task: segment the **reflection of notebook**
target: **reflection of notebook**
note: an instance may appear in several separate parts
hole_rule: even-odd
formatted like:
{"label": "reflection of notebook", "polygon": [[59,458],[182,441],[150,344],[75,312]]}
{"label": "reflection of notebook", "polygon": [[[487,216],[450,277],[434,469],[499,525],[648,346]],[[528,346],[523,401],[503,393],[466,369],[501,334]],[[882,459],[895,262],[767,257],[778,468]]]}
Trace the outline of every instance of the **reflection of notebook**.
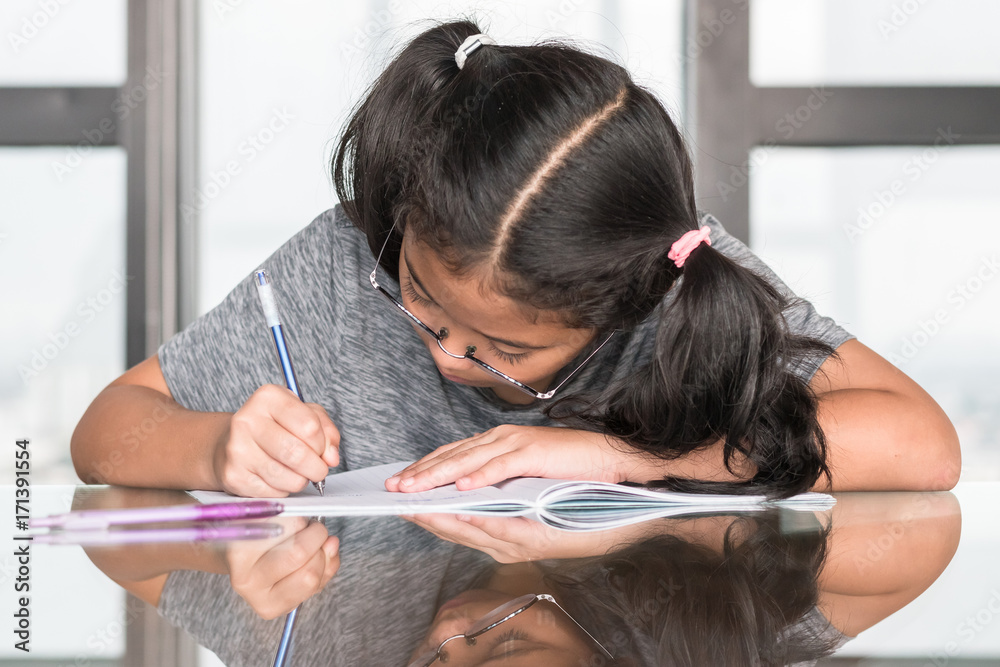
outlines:
{"label": "reflection of notebook", "polygon": [[[407,467],[408,461],[332,474],[326,478],[325,496],[321,496],[311,485],[301,492],[279,500],[285,507],[285,514],[310,516],[389,515],[437,512],[491,515],[533,515],[538,519],[555,527],[580,530],[609,528],[657,517],[688,514],[753,511],[775,506],[810,511],[823,511],[833,506],[835,499],[827,494],[808,493],[779,501],[769,501],[763,496],[685,494],[598,482],[557,480],[540,478],[516,478],[491,486],[469,491],[458,491],[453,484],[423,492],[397,493],[385,491],[384,481],[394,473]],[[223,492],[191,491],[191,495],[203,503],[233,502],[234,497]]]}

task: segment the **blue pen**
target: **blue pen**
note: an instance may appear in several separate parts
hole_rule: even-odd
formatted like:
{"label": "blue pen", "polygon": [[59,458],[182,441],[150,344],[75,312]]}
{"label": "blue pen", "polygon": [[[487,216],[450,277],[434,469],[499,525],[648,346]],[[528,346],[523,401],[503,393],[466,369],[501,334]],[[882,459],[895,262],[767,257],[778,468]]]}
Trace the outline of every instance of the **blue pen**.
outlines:
{"label": "blue pen", "polygon": [[[255,276],[259,295],[267,324],[270,328],[286,383],[287,388],[295,393],[301,400],[305,402],[297,382],[287,346],[283,333],[282,325],[270,283],[266,271],[262,269],[255,272]],[[324,495],[325,481],[312,482],[320,495]]]}
{"label": "blue pen", "polygon": [[[290,390],[297,394],[300,400],[304,400],[296,379],[283,333],[281,321],[278,312],[272,289],[265,270],[257,270],[255,276],[259,295],[267,324],[271,330],[278,355],[287,386]],[[286,617],[282,635],[273,662],[273,667],[283,667],[288,660],[291,643],[292,635],[299,608],[297,605]],[[325,482],[313,483],[321,496],[324,494]]]}

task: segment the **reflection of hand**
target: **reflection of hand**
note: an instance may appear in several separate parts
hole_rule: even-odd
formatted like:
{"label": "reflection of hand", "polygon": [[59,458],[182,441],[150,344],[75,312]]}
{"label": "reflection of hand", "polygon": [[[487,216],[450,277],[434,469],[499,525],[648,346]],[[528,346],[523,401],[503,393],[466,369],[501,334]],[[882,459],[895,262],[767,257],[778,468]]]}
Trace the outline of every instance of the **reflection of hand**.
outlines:
{"label": "reflection of hand", "polygon": [[560,427],[535,427],[502,425],[472,437],[440,447],[385,482],[388,491],[422,491],[453,482],[461,490],[479,488],[515,477],[543,477],[561,479],[582,479],[594,481],[619,482],[627,478],[622,471],[629,469],[628,459],[636,454],[627,454],[624,446],[611,440],[602,434]]}
{"label": "reflection of hand", "polygon": [[219,488],[236,495],[255,497],[283,497],[300,490],[310,481],[322,481],[328,475],[328,468],[338,464],[339,432],[323,408],[316,404],[304,403],[288,389],[274,385],[264,385],[255,392],[232,417],[225,435],[216,445],[213,457],[213,471]]}
{"label": "reflection of hand", "polygon": [[228,545],[226,557],[232,587],[263,619],[271,619],[290,611],[323,588],[335,574],[340,563],[338,538],[328,535],[325,525],[319,521],[310,523],[303,517],[286,517],[278,519],[286,529],[280,537],[265,541],[235,542]]}
{"label": "reflection of hand", "polygon": [[[418,514],[403,517],[442,539],[482,551],[501,563],[523,562],[549,558],[572,558],[602,555],[615,545],[630,539],[625,530],[598,532],[574,532],[562,531],[525,517],[500,517],[469,515],[437,514]],[[639,528],[631,528],[628,532],[639,532]]]}

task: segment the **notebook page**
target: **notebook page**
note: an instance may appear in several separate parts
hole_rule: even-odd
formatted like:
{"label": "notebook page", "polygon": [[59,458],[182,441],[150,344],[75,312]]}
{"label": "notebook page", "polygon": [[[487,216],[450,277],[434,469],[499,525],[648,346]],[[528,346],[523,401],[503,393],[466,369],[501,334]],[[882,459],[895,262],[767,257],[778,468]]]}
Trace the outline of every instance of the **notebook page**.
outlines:
{"label": "notebook page", "polygon": [[[276,499],[285,506],[285,514],[308,516],[322,514],[334,516],[347,515],[389,515],[441,511],[498,512],[514,513],[526,510],[533,499],[530,495],[527,503],[520,501],[510,493],[493,486],[467,491],[460,491],[452,484],[421,492],[410,493],[388,492],[384,486],[384,480],[407,466],[410,462],[395,463],[332,474],[327,477],[324,496],[320,496],[312,485],[283,499]],[[190,495],[203,503],[216,503],[250,499],[238,499],[224,492],[206,491],[188,491]]]}

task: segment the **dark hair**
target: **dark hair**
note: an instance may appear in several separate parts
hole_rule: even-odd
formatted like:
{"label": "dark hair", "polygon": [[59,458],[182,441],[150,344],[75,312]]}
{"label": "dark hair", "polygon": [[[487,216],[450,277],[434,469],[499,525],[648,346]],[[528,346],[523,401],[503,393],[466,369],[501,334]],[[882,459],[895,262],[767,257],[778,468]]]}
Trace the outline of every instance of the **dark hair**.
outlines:
{"label": "dark hair", "polygon": [[[791,303],[765,280],[706,244],[696,247],[681,270],[666,256],[673,242],[700,224],[693,189],[692,165],[682,137],[663,105],[616,63],[562,43],[546,42],[528,46],[483,45],[459,69],[453,55],[465,38],[482,31],[470,20],[434,26],[409,42],[366,92],[340,137],[332,167],[336,190],[346,214],[365,234],[375,255],[394,227],[394,240],[383,255],[382,267],[398,280],[399,240],[408,225],[455,270],[484,269],[496,290],[531,308],[557,313],[568,326],[606,332],[632,329],[652,315],[660,318],[652,362],[597,396],[570,396],[547,408],[549,417],[580,422],[661,458],[675,458],[723,440],[726,467],[740,454],[755,468],[752,479],[734,484],[666,478],[657,484],[687,491],[764,492],[786,496],[809,489],[827,469],[815,395],[791,367],[804,356],[834,353],[824,342],[790,334],[782,313]],[[669,307],[657,309],[672,286],[677,296]]]}
{"label": "dark hair", "polygon": [[615,656],[614,662],[595,657],[588,666],[612,665],[626,667],[653,665],[776,666],[815,660],[834,651],[842,637],[818,611],[818,577],[825,559],[829,528],[816,523],[806,529],[786,532],[778,509],[754,515],[732,516],[733,522],[725,531],[721,551],[668,534],[653,536],[603,556],[567,561],[537,563],[547,587],[572,616]]}

